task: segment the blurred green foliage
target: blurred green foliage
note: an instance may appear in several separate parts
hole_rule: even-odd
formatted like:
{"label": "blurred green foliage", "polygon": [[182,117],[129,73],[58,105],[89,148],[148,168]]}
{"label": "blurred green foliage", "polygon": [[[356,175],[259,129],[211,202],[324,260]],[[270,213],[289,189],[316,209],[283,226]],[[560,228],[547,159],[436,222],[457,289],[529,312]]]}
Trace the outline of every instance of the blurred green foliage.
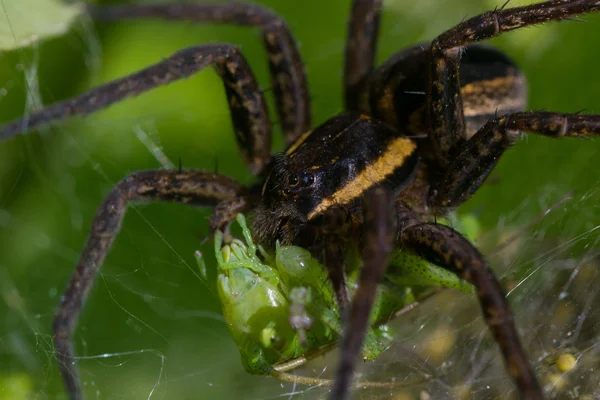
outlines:
{"label": "blurred green foliage", "polygon": [[0,51],[7,51],[30,46],[34,42],[41,40],[46,40],[63,35],[69,30],[76,19],[80,17],[85,10],[82,4],[67,4],[52,0],[2,0],[2,13],[0,13],[0,24],[8,28],[0,30]]}
{"label": "blurred green foliage", "polygon": [[[156,90],[84,118],[77,118],[0,144],[0,375],[25,373],[34,378],[39,398],[63,398],[62,386],[53,357],[50,327],[55,306],[82,249],[96,206],[117,181],[132,171],[162,167],[136,134],[141,128],[174,164],[218,171],[251,182],[237,151],[221,82],[209,69],[189,79]],[[246,375],[222,318],[214,287],[206,287],[197,276],[193,253],[196,248],[210,254],[210,244],[201,244],[207,233],[207,212],[182,206],[153,204],[132,207],[84,310],[75,338],[82,378],[89,398],[193,398],[260,398],[287,392],[273,379]],[[146,66],[185,46],[219,41],[238,44],[265,89],[269,87],[267,69],[259,33],[247,28],[152,21],[139,21],[93,25],[84,18],[65,36],[24,49],[0,54],[0,121],[4,122],[22,116],[26,109],[70,97],[93,86]],[[599,224],[600,141],[550,140],[529,135],[505,155],[494,175],[494,184],[487,184],[464,208],[477,214],[485,229],[501,228],[505,220],[521,226],[572,189],[577,195],[559,211],[547,234],[573,237]],[[516,60],[529,78],[529,108],[571,112],[600,113],[600,15],[585,17],[586,23],[566,21],[507,34],[492,41]],[[297,37],[309,77],[315,124],[341,111],[341,68],[349,0],[264,1],[260,2],[282,14]],[[412,43],[427,40],[465,18],[501,5],[491,0],[390,0],[385,2],[378,61]],[[26,74],[37,78],[26,83]],[[530,2],[512,1],[511,6]],[[591,239],[580,246],[594,245]]]}

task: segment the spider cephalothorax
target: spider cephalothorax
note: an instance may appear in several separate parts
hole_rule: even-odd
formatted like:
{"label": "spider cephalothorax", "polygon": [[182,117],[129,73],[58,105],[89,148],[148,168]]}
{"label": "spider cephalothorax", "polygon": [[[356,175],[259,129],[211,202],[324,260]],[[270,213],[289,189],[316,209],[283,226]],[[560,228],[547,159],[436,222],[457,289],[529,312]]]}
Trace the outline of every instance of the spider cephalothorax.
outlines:
{"label": "spider cephalothorax", "polygon": [[[339,367],[331,398],[348,399],[354,367],[364,339],[377,286],[381,281],[394,246],[439,265],[474,285],[485,320],[499,346],[508,371],[523,398],[543,399],[542,390],[521,343],[504,292],[482,255],[457,231],[432,221],[465,201],[478,189],[507,148],[524,130],[553,138],[591,136],[600,134],[600,115],[525,112],[525,80],[513,62],[498,51],[475,44],[507,31],[600,10],[600,0],[553,0],[522,7],[502,7],[464,21],[435,38],[431,43],[416,45],[394,55],[377,68],[373,68],[382,0],[353,0],[344,71],[345,111],[311,131],[307,83],[297,46],[285,22],[273,12],[248,3],[128,5],[89,9],[93,17],[106,20],[146,17],[258,26],[262,31],[268,58],[277,111],[288,149],[272,158],[270,154],[271,128],[263,93],[238,48],[227,43],[189,47],[150,67],[94,89],[84,95],[49,106],[0,128],[2,140],[22,133],[24,125],[32,129],[72,115],[90,113],[125,98],[190,75],[212,64],[225,84],[234,130],[245,162],[261,181],[247,188],[231,178],[211,172],[187,169],[135,172],[118,183],[98,209],[86,247],[59,304],[54,323],[56,355],[71,399],[83,398],[71,337],[82,307],[106,255],[119,230],[128,203],[138,201],[168,201],[216,208],[210,226],[215,230],[229,224],[239,212],[253,211],[255,236],[267,248],[276,243],[306,245],[325,266],[340,308],[347,317]],[[363,266],[351,304],[345,282],[344,254],[348,243],[361,249]]]}
{"label": "spider cephalothorax", "polygon": [[[379,185],[388,189],[397,195],[405,188],[412,179],[418,162],[417,146],[413,141],[381,122],[362,115],[350,113],[334,117],[314,130],[304,134],[283,153],[275,156],[262,189],[262,200],[255,213],[253,230],[259,242],[271,247],[278,239],[283,245],[296,244],[311,248],[323,225],[324,216],[345,211],[349,217],[351,226],[359,225],[362,218],[361,204],[364,193],[369,189]],[[337,225],[339,236],[346,236]]]}

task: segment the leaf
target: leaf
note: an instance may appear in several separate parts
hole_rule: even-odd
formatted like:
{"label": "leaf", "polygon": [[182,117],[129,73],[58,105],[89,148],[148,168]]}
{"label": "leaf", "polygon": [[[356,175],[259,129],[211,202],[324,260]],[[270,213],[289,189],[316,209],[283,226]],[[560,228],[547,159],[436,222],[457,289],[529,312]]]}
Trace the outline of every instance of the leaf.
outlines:
{"label": "leaf", "polygon": [[7,51],[29,46],[34,42],[46,40],[66,33],[76,18],[85,11],[83,4],[66,4],[53,0],[0,0],[0,51]]}

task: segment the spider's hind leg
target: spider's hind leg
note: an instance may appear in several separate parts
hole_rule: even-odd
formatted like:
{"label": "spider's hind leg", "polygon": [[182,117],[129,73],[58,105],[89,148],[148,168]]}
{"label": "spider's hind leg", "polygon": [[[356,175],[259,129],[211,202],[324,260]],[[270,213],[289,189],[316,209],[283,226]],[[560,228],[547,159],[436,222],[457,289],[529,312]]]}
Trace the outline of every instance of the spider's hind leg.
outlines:
{"label": "spider's hind leg", "polygon": [[428,115],[432,144],[441,166],[445,168],[450,161],[453,148],[466,139],[465,128],[465,118],[461,93],[459,70],[462,48],[470,44],[493,38],[505,32],[537,24],[565,19],[581,14],[600,11],[600,1],[551,0],[526,6],[510,8],[502,7],[466,20],[438,36],[431,42],[427,89]]}

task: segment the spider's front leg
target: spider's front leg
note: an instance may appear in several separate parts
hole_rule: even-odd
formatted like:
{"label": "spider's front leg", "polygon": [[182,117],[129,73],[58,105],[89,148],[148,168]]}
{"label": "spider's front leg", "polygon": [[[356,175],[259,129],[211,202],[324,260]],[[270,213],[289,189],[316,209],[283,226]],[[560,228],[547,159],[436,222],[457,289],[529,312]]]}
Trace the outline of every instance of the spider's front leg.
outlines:
{"label": "spider's front leg", "polygon": [[459,147],[466,141],[463,108],[460,89],[459,68],[462,47],[492,38],[509,31],[537,24],[565,19],[585,13],[597,12],[600,8],[600,0],[583,1],[579,0],[551,0],[526,6],[505,9],[507,2],[500,8],[466,20],[438,36],[431,42],[427,89],[427,99],[428,119],[431,132],[430,137],[440,165],[445,168],[449,162],[455,147]]}
{"label": "spider's front leg", "polygon": [[88,295],[95,282],[96,276],[118,233],[128,205],[132,202],[149,201],[173,202],[201,206],[214,206],[238,198],[244,198],[246,191],[244,187],[233,179],[210,172],[194,170],[153,170],[134,173],[119,182],[106,197],[96,213],[92,223],[91,231],[78,263],[62,296],[53,322],[54,340],[56,354],[70,399],[79,400],[83,398],[73,345],[71,336],[75,329],[81,310]]}
{"label": "spider's front leg", "polygon": [[378,285],[381,283],[392,252],[396,233],[396,219],[390,217],[393,213],[393,195],[391,191],[382,187],[375,187],[367,193],[365,199],[363,251],[362,257],[363,265],[361,269],[357,288],[354,294],[344,329],[340,352],[340,359],[333,388],[330,397],[334,400],[343,400],[349,398],[353,380],[354,368],[362,347],[366,335]]}

